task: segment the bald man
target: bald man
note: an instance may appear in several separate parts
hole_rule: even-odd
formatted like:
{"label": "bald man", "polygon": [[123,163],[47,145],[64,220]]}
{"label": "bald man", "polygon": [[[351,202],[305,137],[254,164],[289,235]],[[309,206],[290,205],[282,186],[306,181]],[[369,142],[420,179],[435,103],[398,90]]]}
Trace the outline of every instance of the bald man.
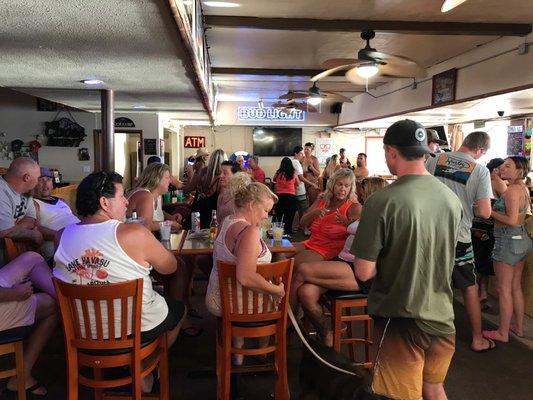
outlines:
{"label": "bald man", "polygon": [[[2,177],[0,177],[0,238],[11,238],[18,241],[24,241],[29,242],[30,246],[39,247],[43,242],[42,234],[36,229],[36,211],[31,197],[29,193],[37,184],[40,173],[39,165],[34,161],[27,157],[21,157],[14,160],[9,167],[7,173]],[[5,264],[3,257],[3,251],[0,251],[0,266]]]}

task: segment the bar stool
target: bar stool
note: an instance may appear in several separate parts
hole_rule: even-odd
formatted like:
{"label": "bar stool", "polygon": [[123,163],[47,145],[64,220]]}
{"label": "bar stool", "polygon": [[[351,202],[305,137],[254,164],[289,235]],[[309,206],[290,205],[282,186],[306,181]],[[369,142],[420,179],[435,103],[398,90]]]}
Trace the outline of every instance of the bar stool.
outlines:
{"label": "bar stool", "polygon": [[16,376],[17,378],[17,384],[18,400],[26,400],[25,379],[23,357],[23,341],[28,334],[30,329],[28,326],[24,326],[5,330],[0,332],[0,356],[11,354],[15,354],[15,368],[0,371],[0,379]]}
{"label": "bar stool", "polygon": [[[370,357],[370,347],[372,343],[371,317],[368,315],[367,306],[367,294],[359,291],[341,291],[329,290],[325,295],[330,304],[333,332],[333,347],[335,351],[340,352],[342,344],[349,344],[349,354],[352,361],[355,362],[355,344],[363,344],[365,347],[365,361],[359,364],[365,368],[372,368],[372,363]],[[362,338],[358,337],[354,337],[352,324],[355,320],[364,322],[364,335]],[[341,334],[342,326],[345,321],[347,324],[347,337],[343,339]],[[363,314],[352,314],[352,308],[357,308],[362,309]]]}

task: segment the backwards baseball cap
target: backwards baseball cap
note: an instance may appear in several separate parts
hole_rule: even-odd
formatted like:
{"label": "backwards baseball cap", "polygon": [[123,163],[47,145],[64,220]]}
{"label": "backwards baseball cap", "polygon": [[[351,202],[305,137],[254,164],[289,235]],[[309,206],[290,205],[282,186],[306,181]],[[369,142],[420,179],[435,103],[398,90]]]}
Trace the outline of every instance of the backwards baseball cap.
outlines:
{"label": "backwards baseball cap", "polygon": [[428,144],[431,143],[436,143],[440,145],[445,145],[448,143],[444,140],[440,139],[440,138],[437,131],[433,129],[426,129],[427,134],[428,138]]}
{"label": "backwards baseball cap", "polygon": [[40,176],[38,177],[53,177],[53,175],[50,169],[46,167],[40,167]]}
{"label": "backwards baseball cap", "polygon": [[403,155],[410,157],[422,156],[428,154],[434,156],[428,146],[427,133],[424,127],[419,123],[413,120],[405,119],[392,124],[386,131],[383,141],[384,144],[398,147]]}

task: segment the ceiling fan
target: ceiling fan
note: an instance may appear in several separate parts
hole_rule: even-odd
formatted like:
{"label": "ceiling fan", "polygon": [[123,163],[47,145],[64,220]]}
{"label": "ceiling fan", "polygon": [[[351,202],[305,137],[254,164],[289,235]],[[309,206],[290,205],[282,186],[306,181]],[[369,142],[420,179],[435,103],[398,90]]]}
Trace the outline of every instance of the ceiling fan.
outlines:
{"label": "ceiling fan", "polygon": [[323,101],[348,102],[352,102],[353,101],[349,98],[339,94],[331,91],[324,91],[318,88],[318,87],[315,81],[312,87],[305,91],[290,91],[284,94],[278,98],[282,100],[306,99],[307,103],[313,106],[320,104]]}
{"label": "ceiling fan", "polygon": [[351,82],[358,85],[365,85],[369,78],[378,75],[396,77],[426,77],[426,71],[412,59],[405,57],[396,55],[392,55],[380,52],[370,46],[370,40],[375,37],[375,32],[370,30],[366,30],[361,32],[361,38],[366,41],[366,46],[358,51],[357,59],[343,58],[332,59],[325,61],[322,65],[326,70],[312,77],[311,81],[315,82],[324,78],[338,71],[347,69],[346,78]]}
{"label": "ceiling fan", "polygon": [[316,112],[319,110],[312,105],[307,103],[299,103],[294,100],[295,99],[291,99],[285,102],[279,101],[273,104],[272,103],[272,107],[279,109],[287,113],[289,113],[295,110],[299,110],[307,112]]}
{"label": "ceiling fan", "polygon": [[444,13],[449,11],[458,6],[466,1],[467,0],[445,0],[441,8],[441,12]]}

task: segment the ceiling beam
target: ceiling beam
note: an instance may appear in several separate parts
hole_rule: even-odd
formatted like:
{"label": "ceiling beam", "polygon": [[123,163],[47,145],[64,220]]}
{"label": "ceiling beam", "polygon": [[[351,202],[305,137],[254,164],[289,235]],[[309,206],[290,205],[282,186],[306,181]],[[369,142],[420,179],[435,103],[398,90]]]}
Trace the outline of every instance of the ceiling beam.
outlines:
{"label": "ceiling beam", "polygon": [[525,36],[532,32],[532,24],[504,23],[474,23],[450,22],[392,21],[342,20],[330,20],[299,18],[265,18],[241,16],[205,15],[206,26],[220,27],[298,31],[350,32],[360,32],[364,30],[374,30],[380,32],[393,32],[405,34],[444,35],[478,35],[501,36]]}
{"label": "ceiling beam", "polygon": [[[254,68],[240,68],[218,67],[212,67],[211,70],[212,74],[227,75],[256,75],[279,76],[292,76],[311,77],[318,74],[324,70],[322,69],[276,69]],[[344,76],[346,71],[339,71],[329,76]]]}

